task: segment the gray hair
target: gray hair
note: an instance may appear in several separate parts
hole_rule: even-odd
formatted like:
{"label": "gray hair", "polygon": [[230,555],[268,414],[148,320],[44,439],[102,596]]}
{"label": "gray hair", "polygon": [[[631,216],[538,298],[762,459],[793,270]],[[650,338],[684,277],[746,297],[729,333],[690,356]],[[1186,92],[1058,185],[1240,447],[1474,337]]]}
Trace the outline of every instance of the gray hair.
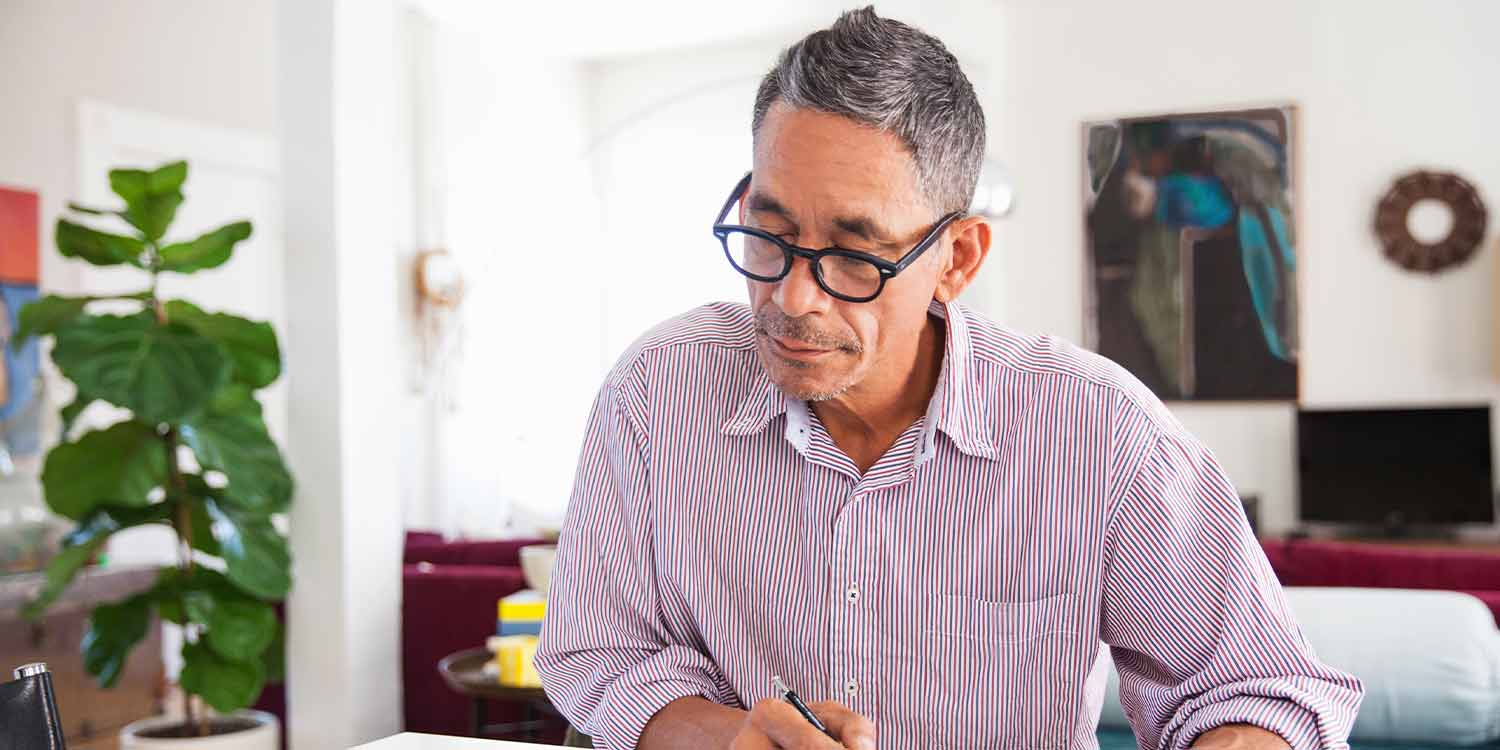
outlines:
{"label": "gray hair", "polygon": [[915,164],[919,186],[930,204],[945,213],[970,208],[985,152],[985,118],[973,88],[954,57],[938,39],[901,22],[877,16],[872,6],[843,13],[830,28],[813,32],[786,49],[760,83],[754,106],[752,134],[757,133],[771,105],[779,100],[791,106],[839,115],[897,136],[909,150]]}

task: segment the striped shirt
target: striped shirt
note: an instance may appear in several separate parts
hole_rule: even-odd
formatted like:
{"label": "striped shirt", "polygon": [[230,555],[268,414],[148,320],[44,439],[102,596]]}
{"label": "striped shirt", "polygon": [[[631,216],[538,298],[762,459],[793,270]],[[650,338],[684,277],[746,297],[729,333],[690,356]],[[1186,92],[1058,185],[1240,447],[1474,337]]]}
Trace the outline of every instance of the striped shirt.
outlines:
{"label": "striped shirt", "polygon": [[1319,662],[1301,633],[1222,469],[1151,393],[1113,363],[1052,338],[1023,336],[998,326],[961,305],[933,303],[930,313],[946,320],[944,363],[928,409],[865,474],[836,446],[808,405],[777,390],[758,362],[750,310],[742,305],[710,304],[662,325],[634,344],[606,379],[590,418],[562,536],[536,666],[555,705],[602,748],[634,748],[647,721],[668,702],[689,695],[740,708],[772,696],[771,675],[779,675],[808,700],[837,700],[874,721],[882,748],[1093,748],[1103,686],[1095,666],[1102,642],[1109,645],[1121,679],[1121,701],[1142,748],[1186,748],[1203,732],[1226,723],[1249,723],[1274,731],[1298,748],[1343,748],[1363,691],[1358,681]]}

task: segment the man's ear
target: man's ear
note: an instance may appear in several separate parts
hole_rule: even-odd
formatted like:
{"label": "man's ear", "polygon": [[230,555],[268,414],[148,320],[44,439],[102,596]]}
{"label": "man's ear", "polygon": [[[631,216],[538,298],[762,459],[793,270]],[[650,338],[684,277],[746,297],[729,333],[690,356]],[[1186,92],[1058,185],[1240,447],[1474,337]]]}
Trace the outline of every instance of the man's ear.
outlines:
{"label": "man's ear", "polygon": [[955,299],[974,280],[988,253],[991,242],[991,227],[984,217],[972,216],[958,220],[947,229],[952,238],[952,248],[943,272],[939,277],[934,296],[938,301],[946,303]]}

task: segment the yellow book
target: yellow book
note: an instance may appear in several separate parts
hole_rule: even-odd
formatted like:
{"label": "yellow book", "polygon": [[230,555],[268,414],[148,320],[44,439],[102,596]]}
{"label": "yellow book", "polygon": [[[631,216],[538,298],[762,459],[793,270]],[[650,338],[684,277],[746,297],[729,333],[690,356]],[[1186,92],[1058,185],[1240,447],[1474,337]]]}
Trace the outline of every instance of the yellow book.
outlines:
{"label": "yellow book", "polygon": [[534,666],[534,661],[539,638],[532,635],[517,635],[513,636],[492,637],[487,644],[494,653],[498,669],[497,680],[500,684],[519,687],[541,687],[541,682]]}
{"label": "yellow book", "polygon": [[520,621],[540,621],[544,619],[546,607],[546,597],[535,590],[526,589],[507,596],[499,600],[497,608],[497,620],[501,622]]}

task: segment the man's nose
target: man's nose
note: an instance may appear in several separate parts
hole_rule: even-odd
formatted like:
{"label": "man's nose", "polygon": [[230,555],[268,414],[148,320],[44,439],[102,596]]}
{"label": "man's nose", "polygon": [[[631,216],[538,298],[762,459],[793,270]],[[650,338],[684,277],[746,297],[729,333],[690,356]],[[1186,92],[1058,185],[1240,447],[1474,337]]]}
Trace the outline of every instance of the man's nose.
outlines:
{"label": "man's nose", "polygon": [[804,258],[793,258],[792,266],[787,276],[778,282],[773,293],[773,300],[786,315],[795,318],[811,313],[825,311],[832,299],[818,284],[814,276],[812,262]]}

